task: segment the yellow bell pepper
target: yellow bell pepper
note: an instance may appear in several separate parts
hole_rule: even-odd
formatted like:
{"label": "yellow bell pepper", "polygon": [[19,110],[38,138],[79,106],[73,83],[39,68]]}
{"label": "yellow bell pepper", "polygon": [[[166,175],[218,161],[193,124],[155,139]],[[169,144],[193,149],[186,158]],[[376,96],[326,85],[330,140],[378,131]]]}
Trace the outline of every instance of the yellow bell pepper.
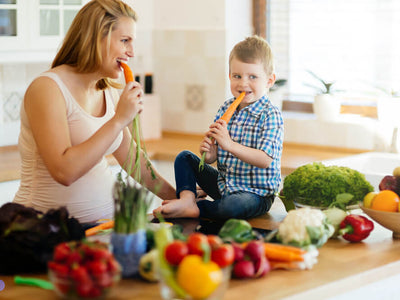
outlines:
{"label": "yellow bell pepper", "polygon": [[204,262],[201,256],[195,255],[186,255],[177,268],[177,282],[189,295],[195,299],[203,299],[211,295],[222,282],[223,280],[223,273],[217,264],[211,261]]}

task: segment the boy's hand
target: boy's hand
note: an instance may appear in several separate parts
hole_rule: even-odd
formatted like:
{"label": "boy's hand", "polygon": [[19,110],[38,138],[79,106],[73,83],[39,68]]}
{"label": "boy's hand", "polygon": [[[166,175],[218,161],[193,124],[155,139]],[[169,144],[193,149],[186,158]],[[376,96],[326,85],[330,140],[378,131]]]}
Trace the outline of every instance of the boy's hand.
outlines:
{"label": "boy's hand", "polygon": [[200,150],[200,154],[206,153],[205,160],[206,163],[212,163],[216,160],[217,154],[217,145],[215,144],[215,140],[207,136],[210,133],[208,132],[207,132],[205,137],[200,145],[199,152]]}
{"label": "boy's hand", "polygon": [[210,130],[208,136],[210,136],[216,140],[218,144],[223,150],[228,151],[232,146],[234,142],[230,137],[227,127],[227,125],[225,121],[220,119],[210,126]]}

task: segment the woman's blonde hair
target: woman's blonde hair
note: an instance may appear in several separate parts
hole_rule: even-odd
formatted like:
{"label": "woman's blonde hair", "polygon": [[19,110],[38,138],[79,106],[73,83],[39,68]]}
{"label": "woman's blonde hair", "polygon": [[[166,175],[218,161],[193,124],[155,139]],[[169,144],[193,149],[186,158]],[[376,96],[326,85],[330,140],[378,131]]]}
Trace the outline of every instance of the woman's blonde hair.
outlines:
{"label": "woman's blonde hair", "polygon": [[235,58],[242,62],[247,63],[262,63],[265,71],[268,76],[274,73],[274,69],[273,56],[272,51],[270,46],[266,40],[260,37],[255,35],[255,36],[248,37],[244,40],[236,44],[232,50],[229,57],[229,66],[231,65],[231,61]]}
{"label": "woman's blonde hair", "polygon": [[[137,14],[130,6],[119,0],[91,0],[76,15],[64,39],[63,43],[52,64],[52,68],[64,64],[76,67],[78,72],[86,73],[95,71],[100,67],[103,62],[101,43],[102,39],[107,37],[107,45],[110,46],[111,33],[115,28],[116,24],[121,17],[131,17],[136,23],[137,19]],[[97,82],[97,88],[103,90],[109,87],[120,87],[117,83],[108,78],[103,78]]]}

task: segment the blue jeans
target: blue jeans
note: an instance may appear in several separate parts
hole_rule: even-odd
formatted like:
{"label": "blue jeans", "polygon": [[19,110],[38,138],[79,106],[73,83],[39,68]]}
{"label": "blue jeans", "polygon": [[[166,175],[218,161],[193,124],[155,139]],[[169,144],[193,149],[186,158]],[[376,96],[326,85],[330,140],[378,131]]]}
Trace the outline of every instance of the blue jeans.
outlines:
{"label": "blue jeans", "polygon": [[184,190],[192,191],[197,197],[196,184],[200,186],[204,192],[211,197],[215,201],[205,200],[201,200],[197,202],[200,212],[200,217],[218,220],[225,220],[231,218],[246,219],[260,215],[268,212],[271,207],[274,200],[275,195],[262,196],[246,191],[235,192],[222,196],[219,191],[217,183],[218,174],[218,170],[207,164],[204,165],[203,171],[199,172],[199,166],[200,158],[192,152],[185,150],[178,154],[175,160],[174,166],[175,170],[176,189],[177,197],[179,198],[180,192]]}

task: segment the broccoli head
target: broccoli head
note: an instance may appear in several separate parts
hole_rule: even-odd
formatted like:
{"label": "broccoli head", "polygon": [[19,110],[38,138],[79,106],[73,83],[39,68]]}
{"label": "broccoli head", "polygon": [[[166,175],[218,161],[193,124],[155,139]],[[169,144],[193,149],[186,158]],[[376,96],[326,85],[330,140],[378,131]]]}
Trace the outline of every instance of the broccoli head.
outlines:
{"label": "broccoli head", "polygon": [[326,166],[318,162],[314,162],[297,168],[295,171],[284,178],[283,187],[283,196],[288,200],[307,205],[319,207],[327,207],[336,200],[337,195],[346,193],[354,196],[347,205],[358,204],[367,193],[373,191],[373,186],[365,179],[365,175],[351,168],[340,166]]}

